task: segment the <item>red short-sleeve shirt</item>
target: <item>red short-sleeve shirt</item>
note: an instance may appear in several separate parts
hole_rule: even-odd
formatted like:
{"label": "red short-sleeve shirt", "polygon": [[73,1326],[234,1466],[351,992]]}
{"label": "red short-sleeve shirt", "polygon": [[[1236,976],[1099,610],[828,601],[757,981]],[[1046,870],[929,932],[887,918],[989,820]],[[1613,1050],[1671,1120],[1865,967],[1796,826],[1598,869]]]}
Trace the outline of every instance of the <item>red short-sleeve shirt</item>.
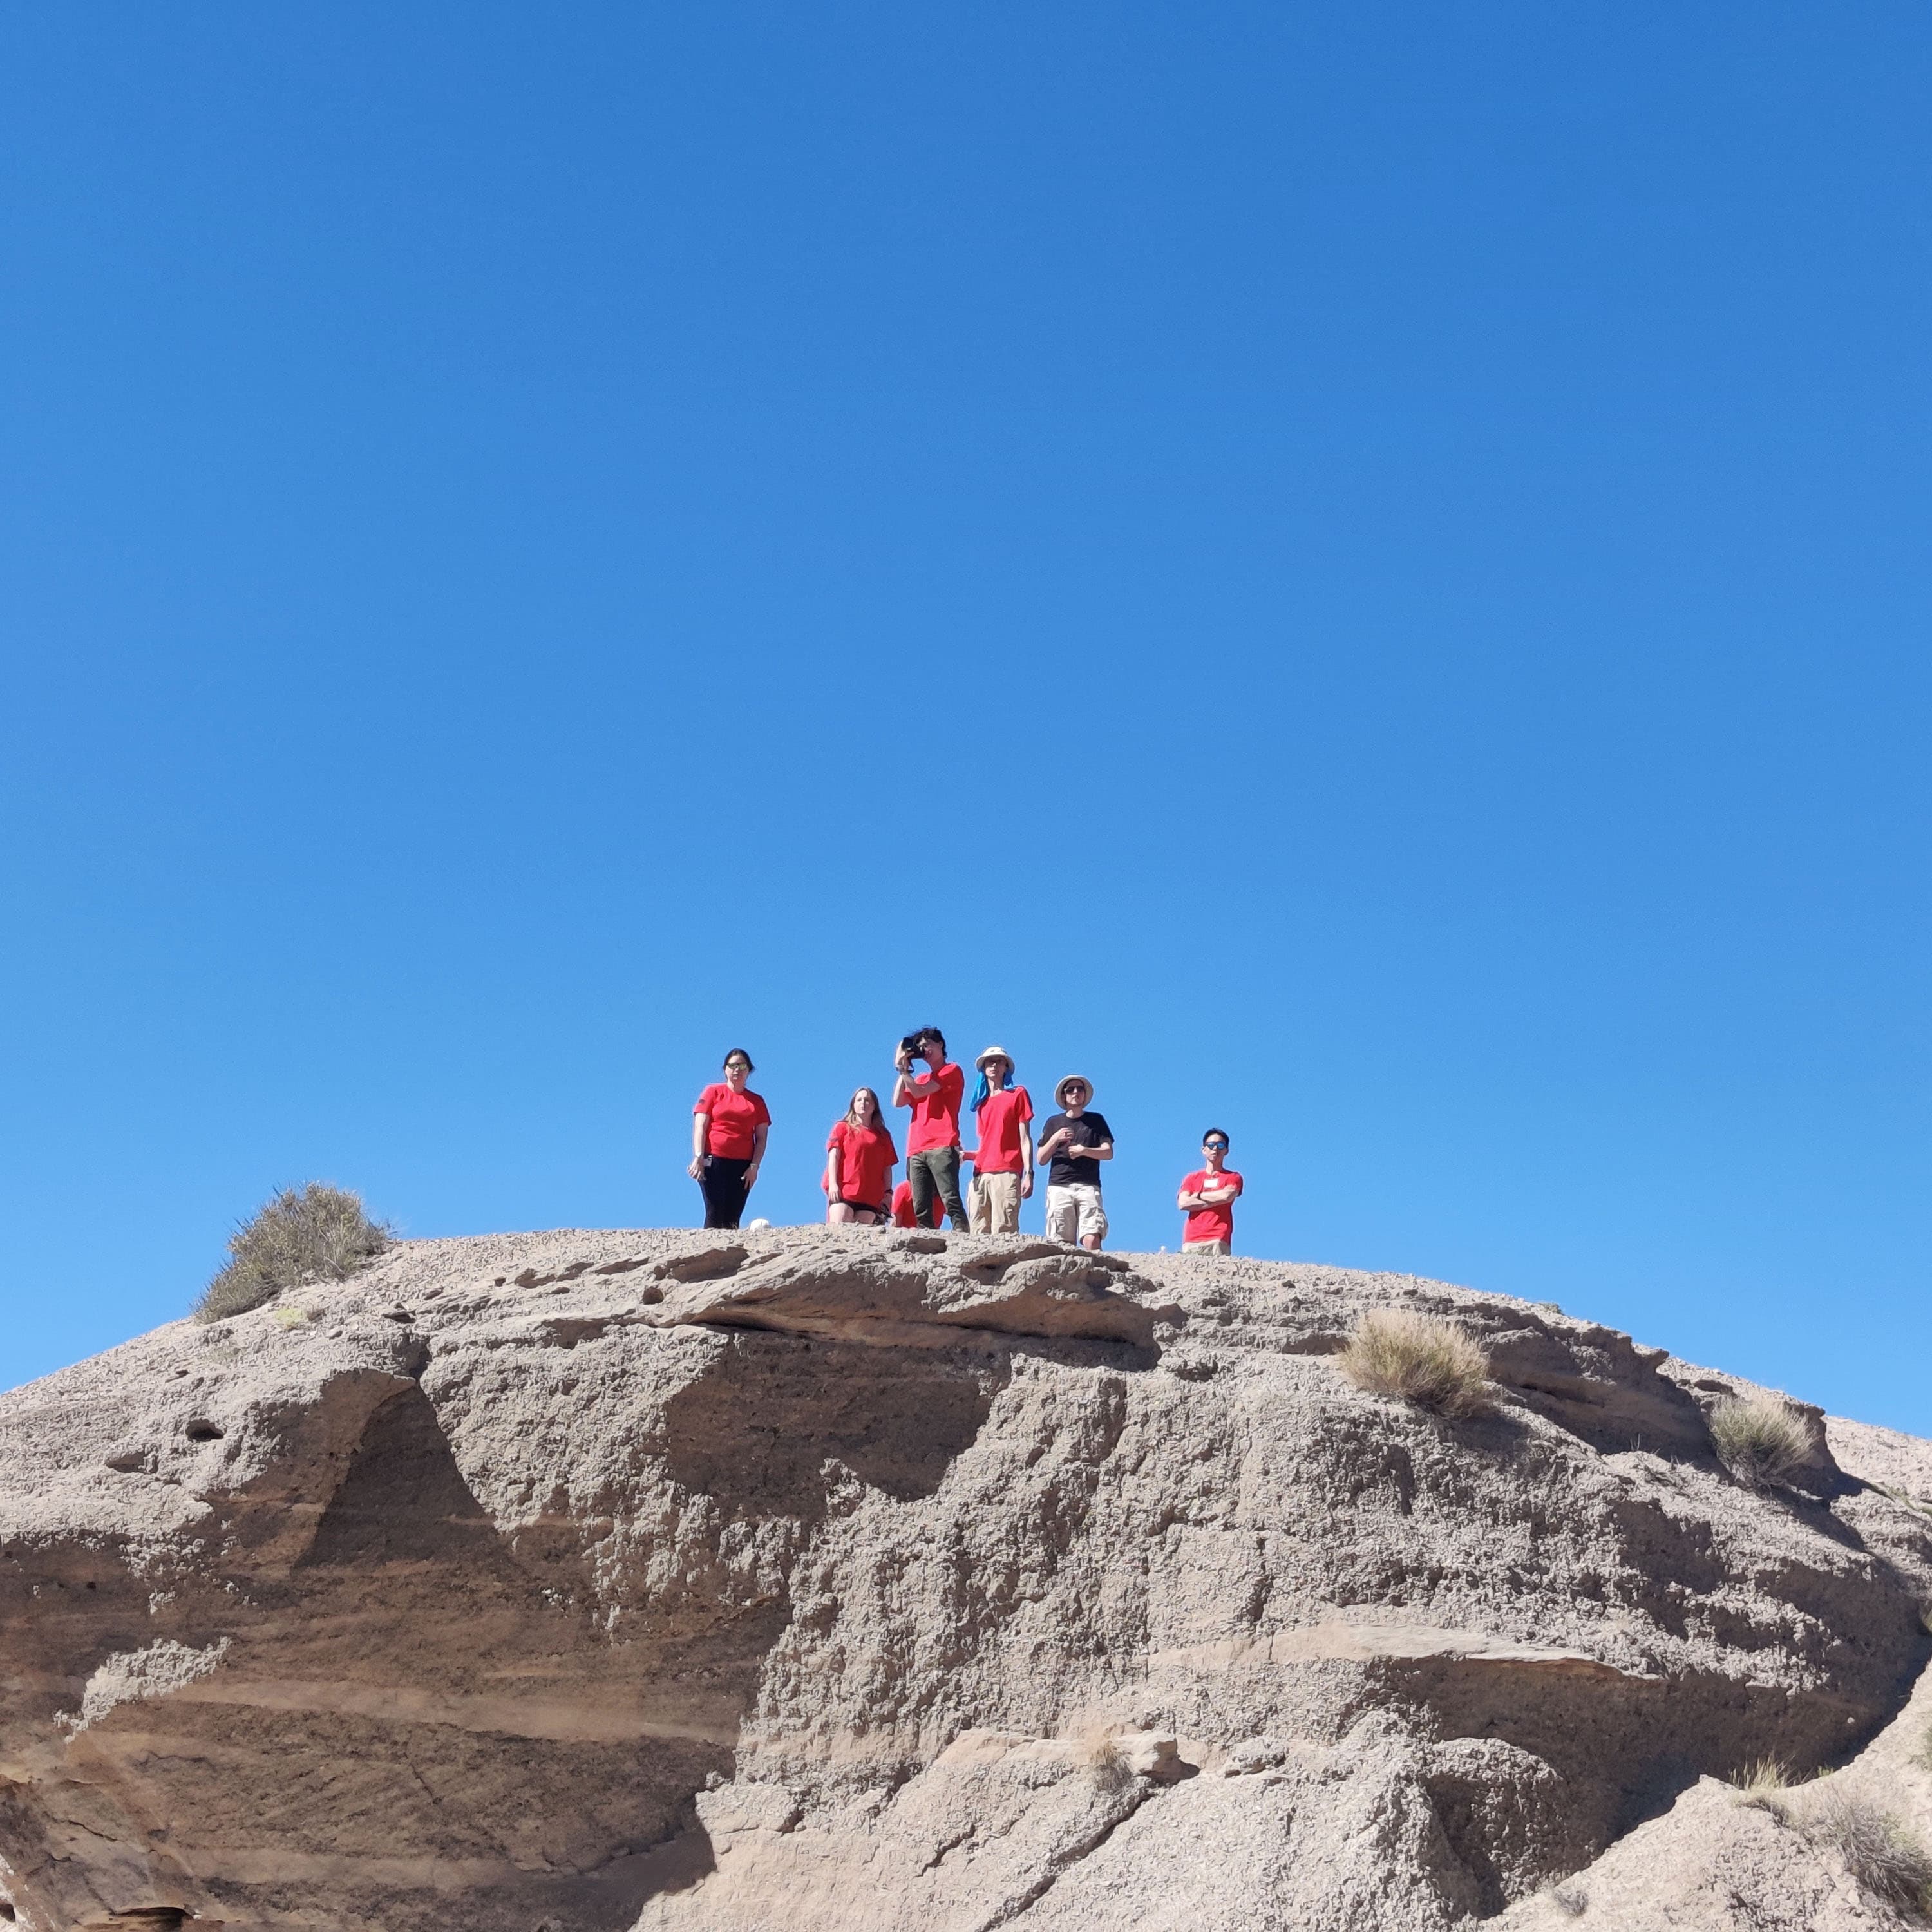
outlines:
{"label": "red short-sleeve shirt", "polygon": [[879,1209],[885,1205],[890,1172],[898,1161],[897,1150],[889,1132],[880,1127],[855,1129],[842,1118],[832,1129],[826,1143],[827,1150],[838,1149],[840,1199],[854,1206]]}
{"label": "red short-sleeve shirt", "polygon": [[770,1117],[763,1098],[748,1089],[739,1095],[722,1082],[706,1086],[694,1106],[693,1113],[710,1114],[706,1152],[723,1159],[749,1160],[754,1154],[755,1129],[770,1124]]}
{"label": "red short-sleeve shirt", "polygon": [[[1232,1240],[1233,1226],[1233,1202],[1232,1198],[1217,1206],[1190,1210],[1183,1230],[1184,1240]],[[1242,1178],[1237,1172],[1225,1168],[1217,1174],[1204,1169],[1190,1174],[1181,1183],[1181,1192],[1198,1194],[1203,1189],[1232,1185],[1237,1196],[1243,1191]]]}
{"label": "red short-sleeve shirt", "polygon": [[960,1144],[958,1116],[964,1090],[964,1071],[956,1064],[947,1063],[937,1070],[938,1090],[911,1100],[912,1120],[908,1136],[909,1154]]}
{"label": "red short-sleeve shirt", "polygon": [[1018,1086],[990,1094],[977,1112],[979,1144],[974,1166],[977,1174],[1023,1173],[1025,1166],[1023,1149],[1025,1126],[1034,1117],[1028,1089]]}

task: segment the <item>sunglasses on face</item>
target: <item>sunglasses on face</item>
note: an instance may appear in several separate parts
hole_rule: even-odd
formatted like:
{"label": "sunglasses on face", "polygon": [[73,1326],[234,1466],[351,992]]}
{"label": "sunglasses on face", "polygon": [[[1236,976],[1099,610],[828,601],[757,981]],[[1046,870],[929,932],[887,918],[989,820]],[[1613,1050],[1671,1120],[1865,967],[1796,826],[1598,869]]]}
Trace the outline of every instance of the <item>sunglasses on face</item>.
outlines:
{"label": "sunglasses on face", "polygon": [[1225,1150],[1229,1144],[1227,1141],[1214,1139],[1204,1142],[1204,1148],[1207,1149]]}

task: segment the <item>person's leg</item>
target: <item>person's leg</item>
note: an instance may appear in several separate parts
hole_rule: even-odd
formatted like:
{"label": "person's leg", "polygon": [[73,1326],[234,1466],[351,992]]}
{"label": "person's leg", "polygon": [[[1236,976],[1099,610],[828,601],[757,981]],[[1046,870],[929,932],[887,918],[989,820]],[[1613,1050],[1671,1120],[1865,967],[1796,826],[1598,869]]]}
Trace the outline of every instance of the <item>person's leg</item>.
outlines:
{"label": "person's leg", "polygon": [[1022,1202],[1022,1177],[1018,1174],[1008,1174],[999,1176],[998,1232],[1010,1234],[1018,1232]]}
{"label": "person's leg", "polygon": [[1070,1244],[1076,1240],[1078,1220],[1078,1199],[1069,1187],[1049,1184],[1046,1190],[1046,1233],[1048,1239]]}
{"label": "person's leg", "polygon": [[712,1156],[706,1162],[700,1183],[706,1204],[706,1228],[737,1228],[746,1198],[744,1175],[749,1162]]}
{"label": "person's leg", "polygon": [[909,1154],[908,1160],[908,1179],[911,1188],[915,1223],[922,1227],[933,1224],[932,1209],[936,1192],[928,1154],[922,1152]]}
{"label": "person's leg", "polygon": [[855,1218],[855,1210],[850,1204],[842,1202],[829,1204],[826,1213],[826,1221],[829,1225],[849,1225]]}
{"label": "person's leg", "polygon": [[1082,1188],[1078,1209],[1078,1236],[1080,1244],[1090,1252],[1099,1252],[1102,1246],[1108,1226],[1099,1186],[1091,1185]]}
{"label": "person's leg", "polygon": [[961,1198],[958,1181],[961,1152],[956,1147],[930,1150],[927,1155],[940,1195],[944,1202],[953,1231],[968,1232],[969,1226],[967,1211]]}
{"label": "person's leg", "polygon": [[970,1223],[973,1232],[987,1233],[995,1232],[994,1220],[994,1190],[992,1184],[998,1177],[976,1174],[967,1192]]}
{"label": "person's leg", "polygon": [[748,1195],[746,1178],[750,1163],[748,1160],[725,1160],[713,1159],[712,1168],[722,1172],[720,1185],[720,1204],[724,1216],[716,1225],[734,1230],[740,1227]]}

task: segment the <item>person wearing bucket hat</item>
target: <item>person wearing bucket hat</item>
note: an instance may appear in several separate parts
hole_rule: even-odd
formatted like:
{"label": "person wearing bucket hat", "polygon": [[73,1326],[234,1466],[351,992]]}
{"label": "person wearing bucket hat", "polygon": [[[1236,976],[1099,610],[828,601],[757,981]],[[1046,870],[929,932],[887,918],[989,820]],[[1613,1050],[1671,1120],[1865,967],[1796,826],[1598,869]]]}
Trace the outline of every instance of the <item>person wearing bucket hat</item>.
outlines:
{"label": "person wearing bucket hat", "polygon": [[1011,1233],[1018,1232],[1021,1202],[1033,1192],[1034,1157],[1030,1126],[1034,1112],[1028,1090],[1014,1083],[1012,1058],[998,1045],[985,1048],[976,1061],[979,1077],[970,1104],[976,1118],[980,1144],[969,1153],[975,1168],[970,1200],[970,1226],[975,1232]]}
{"label": "person wearing bucket hat", "polygon": [[1102,1200],[1100,1163],[1113,1157],[1113,1136],[1105,1117],[1088,1108],[1093,1085],[1084,1076],[1070,1073],[1057,1083],[1054,1096],[1060,1110],[1043,1124],[1038,1156],[1050,1162],[1046,1192],[1047,1231],[1049,1238],[1100,1250],[1108,1228]]}

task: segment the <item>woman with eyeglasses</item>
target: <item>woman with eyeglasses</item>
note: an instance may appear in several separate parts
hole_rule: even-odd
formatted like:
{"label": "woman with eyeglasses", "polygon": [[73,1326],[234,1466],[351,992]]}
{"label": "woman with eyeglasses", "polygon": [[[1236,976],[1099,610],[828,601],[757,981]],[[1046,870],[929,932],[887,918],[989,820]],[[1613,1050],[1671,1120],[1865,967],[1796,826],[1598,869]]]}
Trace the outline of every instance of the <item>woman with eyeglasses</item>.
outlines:
{"label": "woman with eyeglasses", "polygon": [[1224,1166],[1230,1140],[1225,1130],[1212,1127],[1203,1136],[1203,1168],[1185,1178],[1177,1197],[1177,1207],[1189,1216],[1184,1228],[1183,1252],[1225,1256],[1230,1252],[1233,1224],[1232,1202],[1244,1191],[1241,1175]]}
{"label": "woman with eyeglasses", "polygon": [[883,1123],[878,1097],[873,1089],[863,1086],[854,1090],[844,1118],[833,1126],[827,1142],[827,1160],[823,1185],[828,1196],[827,1222],[831,1224],[883,1225],[888,1214],[892,1172],[899,1159],[892,1137]]}
{"label": "woman with eyeglasses", "polygon": [[746,1085],[754,1064],[742,1048],[730,1051],[723,1064],[724,1080],[706,1086],[694,1106],[693,1156],[687,1170],[700,1184],[705,1203],[704,1228],[738,1228],[748,1196],[756,1180],[769,1135],[770,1115],[764,1100]]}

